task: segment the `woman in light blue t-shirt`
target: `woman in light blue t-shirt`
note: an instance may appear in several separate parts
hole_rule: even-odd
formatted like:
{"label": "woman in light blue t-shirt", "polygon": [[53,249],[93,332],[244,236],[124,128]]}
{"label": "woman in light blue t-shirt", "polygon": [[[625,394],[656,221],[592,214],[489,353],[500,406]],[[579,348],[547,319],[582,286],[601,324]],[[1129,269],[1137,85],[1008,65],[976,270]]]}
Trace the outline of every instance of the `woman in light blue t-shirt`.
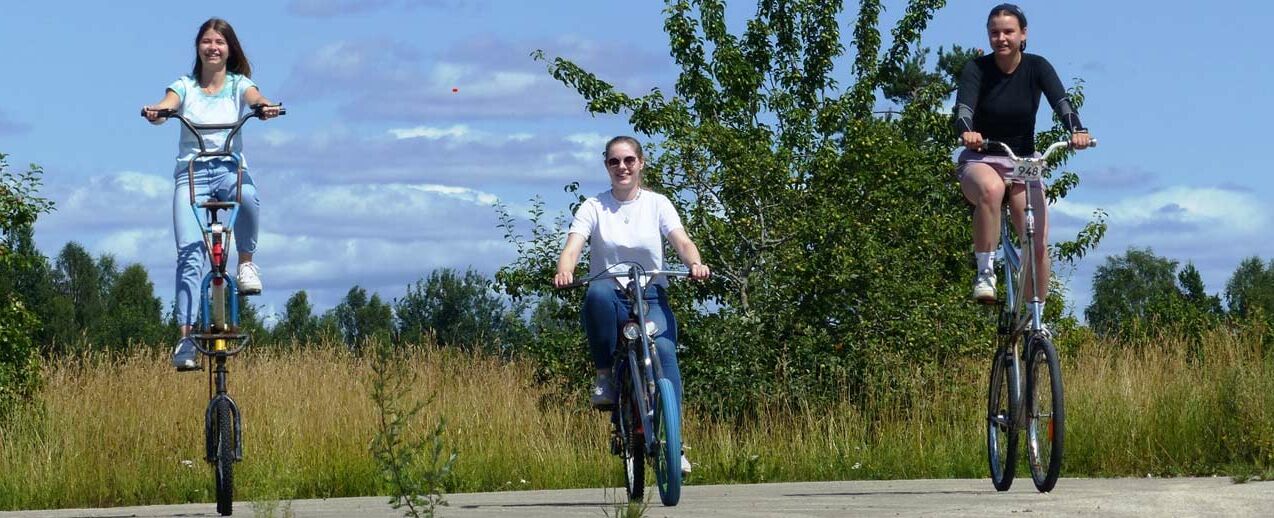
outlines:
{"label": "woman in light blue t-shirt", "polygon": [[[248,107],[263,105],[264,119],[278,116],[279,108],[262,95],[251,79],[251,66],[230,23],[213,17],[200,26],[195,40],[196,55],[192,72],[169,85],[163,99],[154,105],[144,107],[142,113],[152,124],[161,124],[167,120],[159,116],[159,110],[175,110],[195,124],[235,123]],[[224,144],[230,130],[206,132],[197,136],[183,126],[174,173],[173,214],[177,253],[175,317],[181,326],[182,337],[174,350],[172,362],[180,370],[198,369],[194,340],[188,337],[195,319],[194,303],[199,287],[204,256],[202,230],[190,207],[187,166],[200,149],[200,137],[208,149],[220,149]],[[238,284],[243,295],[259,294],[262,288],[258,269],[253,261],[258,231],[259,200],[241,151],[241,136],[235,135],[230,147],[238,162],[222,157],[201,157],[195,168],[196,199],[214,198],[225,200],[236,199],[237,166],[244,169],[241,198],[242,202],[234,230],[238,254]]]}

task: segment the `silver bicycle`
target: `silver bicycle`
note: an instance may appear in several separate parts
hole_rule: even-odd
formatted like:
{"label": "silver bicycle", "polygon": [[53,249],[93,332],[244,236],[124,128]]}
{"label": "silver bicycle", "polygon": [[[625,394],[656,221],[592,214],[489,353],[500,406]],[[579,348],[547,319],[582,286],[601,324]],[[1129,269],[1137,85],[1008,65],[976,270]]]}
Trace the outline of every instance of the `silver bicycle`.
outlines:
{"label": "silver bicycle", "polygon": [[1025,431],[1028,462],[1037,491],[1047,492],[1053,489],[1060,474],[1064,447],[1065,416],[1062,378],[1057,352],[1042,322],[1042,302],[1035,272],[1037,261],[1035,254],[1036,221],[1033,201],[1036,189],[1042,189],[1044,175],[1050,168],[1047,159],[1057,151],[1070,146],[1069,142],[1054,142],[1039,157],[1017,157],[1005,143],[987,140],[984,146],[999,146],[1014,163],[1014,171],[1004,176],[1006,182],[1024,183],[1026,188],[1025,220],[1020,238],[1020,252],[1011,239],[1009,203],[1004,203],[1001,233],[1001,250],[1006,296],[998,303],[997,348],[992,365],[988,398],[987,429],[987,449],[992,481],[998,491],[1008,490],[1014,480],[1018,449],[1018,432]]}

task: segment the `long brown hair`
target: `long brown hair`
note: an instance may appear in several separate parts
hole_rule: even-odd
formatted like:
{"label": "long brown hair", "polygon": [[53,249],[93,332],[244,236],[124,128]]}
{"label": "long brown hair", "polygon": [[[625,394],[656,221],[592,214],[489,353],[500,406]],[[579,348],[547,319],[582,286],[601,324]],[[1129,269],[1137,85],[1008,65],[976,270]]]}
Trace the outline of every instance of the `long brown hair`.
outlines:
{"label": "long brown hair", "polygon": [[201,25],[194,40],[195,50],[195,57],[191,77],[197,82],[201,80],[201,62],[198,52],[199,43],[203,34],[210,30],[214,30],[226,39],[230,54],[227,59],[227,71],[251,78],[252,73],[250,63],[242,48],[233,28],[226,20],[214,17],[209,19]]}

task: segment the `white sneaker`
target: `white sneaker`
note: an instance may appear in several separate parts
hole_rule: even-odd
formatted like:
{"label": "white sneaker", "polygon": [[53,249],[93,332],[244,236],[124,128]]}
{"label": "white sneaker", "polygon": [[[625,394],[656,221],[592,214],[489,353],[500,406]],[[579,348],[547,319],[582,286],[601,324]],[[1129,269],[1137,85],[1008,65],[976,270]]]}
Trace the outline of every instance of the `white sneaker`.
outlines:
{"label": "white sneaker", "polygon": [[262,290],[262,284],[259,277],[259,269],[253,262],[247,262],[239,265],[238,270],[237,281],[240,295],[253,295],[260,294]]}
{"label": "white sneaker", "polygon": [[197,351],[194,344],[194,339],[189,337],[182,337],[179,341],[174,349],[171,363],[179,372],[184,371],[198,370],[200,368],[197,359]]}
{"label": "white sneaker", "polygon": [[683,478],[691,474],[692,469],[692,465],[683,452],[681,455],[680,466]]}
{"label": "white sneaker", "polygon": [[996,277],[993,270],[988,269],[978,272],[973,285],[972,298],[981,303],[994,303],[996,300]]}

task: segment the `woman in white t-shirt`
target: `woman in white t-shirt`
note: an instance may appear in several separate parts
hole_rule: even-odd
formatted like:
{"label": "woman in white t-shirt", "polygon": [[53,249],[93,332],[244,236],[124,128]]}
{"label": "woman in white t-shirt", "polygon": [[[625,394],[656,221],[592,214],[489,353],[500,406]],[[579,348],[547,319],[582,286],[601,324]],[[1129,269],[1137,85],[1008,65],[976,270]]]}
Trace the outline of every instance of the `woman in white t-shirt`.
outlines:
{"label": "woman in white t-shirt", "polygon": [[[703,264],[697,247],[687,234],[672,203],[663,195],[641,188],[641,175],[644,159],[640,143],[632,137],[620,136],[610,140],[606,146],[604,163],[609,175],[611,189],[586,200],[577,210],[557,265],[554,287],[562,287],[574,281],[573,273],[586,241],[590,247],[590,273],[599,273],[618,263],[629,261],[637,262],[647,269],[663,269],[663,238],[670,242],[683,263],[688,265],[692,279],[701,280],[710,276],[710,269]],[[586,294],[582,315],[596,373],[590,401],[595,408],[612,407],[617,396],[610,371],[620,323],[628,319],[629,303],[614,281],[591,283]],[[655,339],[663,372],[676,388],[678,401],[682,400],[682,386],[676,356],[676,323],[669,306],[663,279],[657,279],[646,293],[650,309],[648,316],[663,330]],[[682,471],[689,471],[689,462],[682,456]]]}
{"label": "woman in white t-shirt", "polygon": [[[195,58],[192,72],[169,85],[163,99],[157,104],[144,107],[141,114],[154,124],[162,124],[167,119],[159,116],[159,110],[176,110],[192,122],[198,124],[234,123],[250,107],[263,104],[263,119],[279,115],[279,108],[262,95],[251,77],[251,66],[230,23],[214,17],[201,25],[195,39]],[[181,327],[182,338],[174,350],[172,361],[179,371],[198,369],[193,341],[188,336],[193,326],[196,313],[194,307],[199,287],[204,256],[202,230],[190,206],[187,165],[200,150],[199,139],[203,139],[208,150],[216,150],[223,146],[229,130],[203,132],[201,137],[183,126],[174,173],[173,219],[177,250],[175,317]],[[240,207],[234,230],[238,254],[238,282],[240,293],[247,295],[260,293],[262,288],[257,267],[252,261],[256,247],[259,200],[242,154],[241,134],[236,134],[230,148],[238,162],[222,157],[200,158],[195,168],[195,197],[200,200],[213,197],[223,200],[236,200],[237,166],[244,169]]]}

